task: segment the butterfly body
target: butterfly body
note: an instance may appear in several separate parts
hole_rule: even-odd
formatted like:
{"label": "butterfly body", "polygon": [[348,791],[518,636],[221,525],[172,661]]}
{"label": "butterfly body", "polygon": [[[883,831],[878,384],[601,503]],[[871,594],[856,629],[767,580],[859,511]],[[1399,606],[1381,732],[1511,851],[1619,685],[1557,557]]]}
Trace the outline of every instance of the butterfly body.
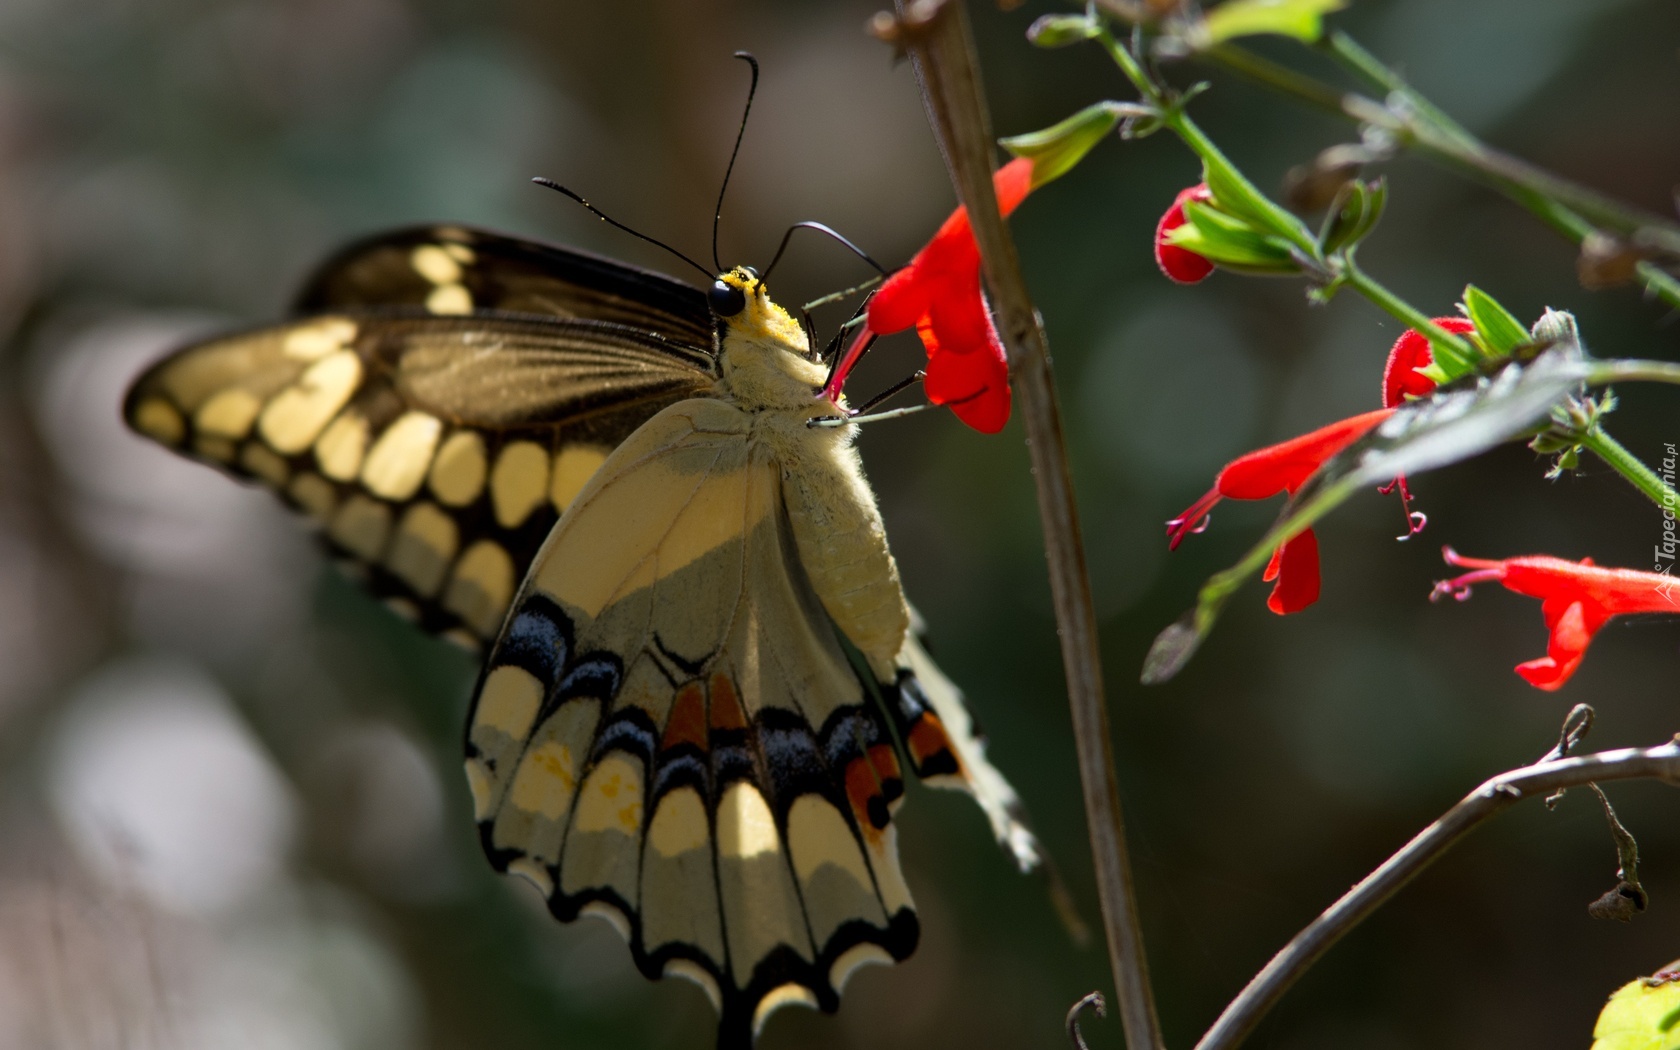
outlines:
{"label": "butterfly body", "polygon": [[745,266],[719,275],[710,294],[604,260],[473,230],[434,227],[393,233],[354,246],[324,266],[299,301],[307,314],[282,326],[208,340],[175,353],[138,379],[125,408],[131,426],[176,450],[271,487],[320,524],[325,542],[428,628],[488,648],[465,731],[467,777],[482,840],[494,867],[532,882],[562,921],[594,913],[618,927],[643,973],[698,982],[721,1013],[720,1044],[746,1046],[774,1009],[796,1001],[831,1011],[857,965],[905,959],[918,933],[890,819],[904,792],[900,755],[923,780],[972,792],[1023,869],[1038,858],[1009,786],[987,761],[960,696],[921,650],[849,426],[809,426],[848,411],[820,394],[827,374],[800,328]]}

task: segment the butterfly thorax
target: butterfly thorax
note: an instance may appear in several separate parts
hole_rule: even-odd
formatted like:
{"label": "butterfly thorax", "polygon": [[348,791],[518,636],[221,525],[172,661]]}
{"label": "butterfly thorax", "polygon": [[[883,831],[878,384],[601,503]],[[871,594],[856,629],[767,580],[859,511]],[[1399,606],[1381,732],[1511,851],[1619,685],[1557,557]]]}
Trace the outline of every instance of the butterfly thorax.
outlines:
{"label": "butterfly thorax", "polygon": [[845,415],[845,408],[819,395],[827,374],[824,365],[811,357],[805,333],[787,312],[768,297],[762,281],[751,271],[740,267],[719,277],[719,282],[741,290],[745,305],[736,313],[720,319],[719,354],[722,372],[713,394],[750,415],[751,442],[780,466],[783,495],[801,563],[823,606],[847,638],[864,654],[882,681],[890,681],[909,626],[909,614],[874,495],[863,476],[852,427],[810,427],[813,417]]}

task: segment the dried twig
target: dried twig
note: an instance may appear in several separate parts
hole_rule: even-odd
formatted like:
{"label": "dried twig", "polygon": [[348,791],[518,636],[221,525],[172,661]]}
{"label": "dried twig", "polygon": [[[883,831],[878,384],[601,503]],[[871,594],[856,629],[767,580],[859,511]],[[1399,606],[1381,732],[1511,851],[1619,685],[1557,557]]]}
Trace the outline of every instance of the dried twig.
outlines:
{"label": "dried twig", "polygon": [[1569,758],[1548,759],[1489,779],[1414,838],[1293,938],[1228,1006],[1196,1046],[1196,1050],[1227,1050],[1240,1044],[1289,987],[1334,944],[1464,836],[1495,815],[1524,799],[1548,796],[1564,788],[1585,786],[1597,781],[1655,779],[1680,787],[1680,740],[1656,747],[1623,749]]}
{"label": "dried twig", "polygon": [[1044,533],[1050,581],[1068,687],[1077,757],[1107,941],[1127,1045],[1133,1050],[1154,1050],[1161,1045],[1127,853],[1104,696],[1094,611],[1045,335],[1022,278],[1014,244],[999,214],[992,182],[995,146],[965,11],[961,2],[899,1],[900,17],[914,31],[887,35],[906,48],[914,60],[926,104],[960,200],[967,208],[1008,352],[1018,410],[1025,426]]}

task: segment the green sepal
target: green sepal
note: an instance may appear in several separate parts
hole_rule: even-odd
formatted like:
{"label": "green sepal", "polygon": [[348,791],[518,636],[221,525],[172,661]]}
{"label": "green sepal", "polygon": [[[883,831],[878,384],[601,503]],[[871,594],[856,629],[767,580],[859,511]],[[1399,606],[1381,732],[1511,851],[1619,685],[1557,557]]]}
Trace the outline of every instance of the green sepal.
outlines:
{"label": "green sepal", "polygon": [[1220,266],[1235,270],[1262,273],[1279,273],[1296,272],[1299,268],[1292,255],[1287,242],[1257,230],[1245,221],[1205,202],[1191,200],[1183,205],[1187,223],[1172,231],[1166,239],[1169,243],[1200,255]]}
{"label": "green sepal", "polygon": [[1485,352],[1496,358],[1508,357],[1518,348],[1529,344],[1531,340],[1530,331],[1497,301],[1474,285],[1467,285],[1464,291],[1462,304],[1465,314],[1474,326],[1478,341]]}
{"label": "green sepal", "polygon": [[1123,116],[1136,115],[1138,107],[1134,104],[1105,101],[1093,104],[1045,129],[998,140],[1014,156],[1033,160],[1032,188],[1037,188],[1053,180],[1072,168],[1100,141],[1110,133]]}
{"label": "green sepal", "polygon": [[1221,210],[1243,220],[1258,230],[1298,244],[1311,244],[1314,238],[1300,221],[1264,196],[1251,184],[1222,156],[1203,155],[1203,180]]}
{"label": "green sepal", "polygon": [[1048,49],[1060,48],[1091,39],[1101,34],[1103,28],[1101,22],[1090,13],[1084,15],[1046,14],[1034,21],[1027,31],[1027,39],[1036,46]]}
{"label": "green sepal", "polygon": [[1263,34],[1287,36],[1308,44],[1317,42],[1323,34],[1323,15],[1345,8],[1347,0],[1229,0],[1207,14],[1193,32],[1193,43],[1199,47],[1213,46],[1238,37]]}
{"label": "green sepal", "polygon": [[1319,236],[1320,250],[1327,255],[1339,250],[1356,246],[1370,233],[1380,219],[1386,204],[1387,192],[1386,181],[1380,178],[1369,183],[1351,179],[1344,184],[1332,203]]}

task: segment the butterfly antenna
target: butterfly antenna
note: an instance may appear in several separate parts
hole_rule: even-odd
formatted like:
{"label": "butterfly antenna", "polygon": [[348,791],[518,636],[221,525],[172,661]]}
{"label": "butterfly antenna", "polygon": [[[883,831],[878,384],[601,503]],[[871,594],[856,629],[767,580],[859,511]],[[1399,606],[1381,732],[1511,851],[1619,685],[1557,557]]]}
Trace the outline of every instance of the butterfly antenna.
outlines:
{"label": "butterfly antenna", "polygon": [[581,205],[605,222],[614,227],[666,251],[698,270],[709,280],[716,276],[717,271],[709,270],[683,253],[665,243],[615,220],[601,211],[580,195],[555,181],[542,177],[533,177],[532,182],[559,192]]}
{"label": "butterfly antenna", "polygon": [[887,276],[887,271],[869,255],[847,238],[823,223],[812,221],[805,221],[796,223],[789,227],[769,265],[765,269],[763,277],[767,279],[776,266],[786,249],[793,233],[800,228],[811,228],[831,238],[841,244],[874,269],[883,277]]}
{"label": "butterfly antenna", "polygon": [[714,214],[714,224],[712,234],[712,251],[716,273],[721,273],[723,269],[718,253],[718,238],[722,204],[739,151],[759,78],[759,65],[756,59],[750,52],[736,51],[732,57],[744,60],[751,68],[751,82],[740,125],[730,159],[719,193]]}

